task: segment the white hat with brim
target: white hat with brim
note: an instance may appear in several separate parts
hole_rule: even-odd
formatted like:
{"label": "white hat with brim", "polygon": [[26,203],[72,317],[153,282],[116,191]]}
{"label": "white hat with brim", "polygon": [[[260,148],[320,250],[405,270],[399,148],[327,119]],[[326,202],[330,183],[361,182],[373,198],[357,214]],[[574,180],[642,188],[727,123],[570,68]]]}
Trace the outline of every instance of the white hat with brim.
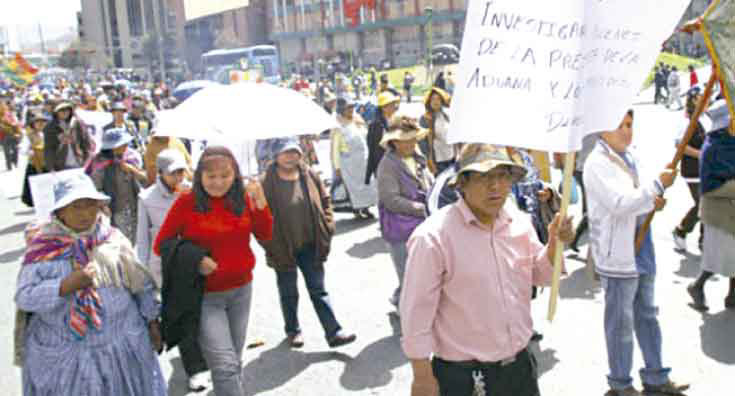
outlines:
{"label": "white hat with brim", "polygon": [[90,199],[100,201],[109,201],[110,197],[98,191],[90,177],[85,174],[78,173],[67,175],[54,183],[53,191],[54,193],[54,204],[52,208],[52,213],[67,206],[75,201],[82,199]]}
{"label": "white hat with brim", "polygon": [[65,101],[61,103],[60,103],[54,108],[53,113],[56,113],[62,110],[67,109],[71,110],[74,108],[73,107],[72,103]]}
{"label": "white hat with brim", "polygon": [[103,132],[101,148],[103,150],[109,150],[113,149],[129,144],[133,140],[133,136],[128,133],[125,129],[121,128],[113,128]]}
{"label": "white hat with brim", "polygon": [[509,157],[506,149],[487,144],[474,144],[464,148],[458,159],[458,170],[456,174],[448,183],[452,186],[456,186],[460,176],[464,173],[471,172],[486,173],[500,167],[505,167],[509,169],[514,183],[518,182],[524,178],[527,172],[526,167],[515,162]]}

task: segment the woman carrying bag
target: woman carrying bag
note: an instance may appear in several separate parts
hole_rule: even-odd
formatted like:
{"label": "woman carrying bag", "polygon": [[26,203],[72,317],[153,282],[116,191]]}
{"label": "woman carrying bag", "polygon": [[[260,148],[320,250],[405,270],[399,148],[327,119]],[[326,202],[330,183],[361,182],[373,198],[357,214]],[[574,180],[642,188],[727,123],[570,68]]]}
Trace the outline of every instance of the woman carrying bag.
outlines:
{"label": "woman carrying bag", "polygon": [[406,244],[411,233],[428,215],[425,202],[427,193],[433,182],[433,177],[427,166],[426,160],[416,149],[418,141],[426,136],[427,131],[420,128],[415,120],[400,116],[394,116],[389,123],[388,129],[380,143],[386,150],[377,170],[380,223],[382,236],[390,246],[390,252],[400,284],[389,301],[397,308],[408,254]]}

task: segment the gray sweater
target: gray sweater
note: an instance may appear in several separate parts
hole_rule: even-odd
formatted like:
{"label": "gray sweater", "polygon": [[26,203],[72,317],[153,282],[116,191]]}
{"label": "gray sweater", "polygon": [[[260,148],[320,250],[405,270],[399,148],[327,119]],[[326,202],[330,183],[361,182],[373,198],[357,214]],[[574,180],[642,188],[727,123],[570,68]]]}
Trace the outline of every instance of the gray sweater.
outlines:
{"label": "gray sweater", "polygon": [[409,192],[408,187],[400,180],[409,180],[417,186],[419,191],[427,194],[433,182],[433,177],[426,167],[426,159],[421,155],[415,152],[414,157],[417,163],[419,178],[414,175],[397,155],[393,149],[388,149],[378,165],[377,174],[379,202],[387,209],[393,212],[410,215],[418,217],[426,217],[427,213],[425,199],[415,201],[408,198]]}

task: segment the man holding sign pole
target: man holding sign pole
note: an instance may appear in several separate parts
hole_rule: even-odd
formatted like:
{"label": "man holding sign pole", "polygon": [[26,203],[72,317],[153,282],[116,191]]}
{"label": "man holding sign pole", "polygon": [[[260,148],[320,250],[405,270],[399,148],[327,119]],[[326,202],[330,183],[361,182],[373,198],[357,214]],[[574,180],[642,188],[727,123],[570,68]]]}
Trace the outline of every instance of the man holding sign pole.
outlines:
{"label": "man holding sign pole", "polygon": [[653,242],[649,231],[640,250],[636,255],[634,244],[636,231],[643,222],[647,213],[654,209],[661,210],[666,202],[662,197],[664,190],[672,185],[676,176],[676,170],[665,169],[655,181],[641,182],[639,178],[638,162],[629,150],[633,135],[633,111],[629,110],[616,130],[601,133],[601,138],[587,159],[584,169],[584,183],[587,193],[590,234],[590,253],[593,258],[605,292],[604,324],[610,372],[607,379],[611,389],[605,396],[632,396],[641,394],[633,387],[633,380],[630,375],[633,361],[633,333],[635,332],[645,363],[645,368],[640,371],[645,392],[666,395],[679,395],[690,386],[674,384],[669,378],[670,369],[663,366],[661,331],[657,317],[658,309],[654,302],[656,266]]}
{"label": "man holding sign pole", "polygon": [[[400,304],[403,350],[411,361],[414,376],[411,395],[416,396],[440,395],[447,396],[488,395],[499,396],[539,396],[537,362],[528,347],[533,331],[530,309],[532,285],[544,286],[551,282],[556,245],[552,242],[544,246],[540,243],[529,218],[506,203],[512,184],[524,177],[526,169],[512,161],[505,150],[487,144],[469,144],[460,153],[457,175],[451,180],[461,193],[459,201],[440,210],[431,216],[414,231],[408,242],[408,258]],[[557,237],[564,243],[570,242],[574,235],[571,220],[557,215],[548,227],[551,242]]]}

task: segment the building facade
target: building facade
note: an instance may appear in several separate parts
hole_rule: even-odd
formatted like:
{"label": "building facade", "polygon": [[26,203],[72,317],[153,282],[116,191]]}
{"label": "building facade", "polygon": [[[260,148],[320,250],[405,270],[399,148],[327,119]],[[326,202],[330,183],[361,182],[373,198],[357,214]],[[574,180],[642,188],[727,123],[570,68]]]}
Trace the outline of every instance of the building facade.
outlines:
{"label": "building facade", "polygon": [[184,33],[186,45],[186,59],[189,66],[192,70],[199,70],[202,54],[214,49],[237,48],[270,43],[268,33],[270,28],[267,23],[266,0],[251,0],[238,3],[232,1],[219,4],[214,3],[210,6],[205,8],[202,3],[198,3],[194,12],[187,12]]}
{"label": "building facade", "polygon": [[163,56],[169,68],[176,63],[183,41],[183,21],[177,20],[176,3],[184,0],[81,0],[82,9],[78,19],[79,34],[84,46],[93,51],[91,66],[99,69],[108,67],[125,68],[145,68],[151,65],[150,53],[151,46],[150,41],[155,39],[164,50]]}
{"label": "building facade", "polygon": [[282,62],[292,65],[308,64],[320,59],[324,60],[337,55],[352,58],[354,64],[360,66],[375,65],[388,63],[395,67],[407,66],[419,63],[425,58],[430,40],[433,45],[442,44],[460,45],[463,32],[467,0],[372,0],[366,1],[342,0],[270,0],[271,38],[280,48]]}

